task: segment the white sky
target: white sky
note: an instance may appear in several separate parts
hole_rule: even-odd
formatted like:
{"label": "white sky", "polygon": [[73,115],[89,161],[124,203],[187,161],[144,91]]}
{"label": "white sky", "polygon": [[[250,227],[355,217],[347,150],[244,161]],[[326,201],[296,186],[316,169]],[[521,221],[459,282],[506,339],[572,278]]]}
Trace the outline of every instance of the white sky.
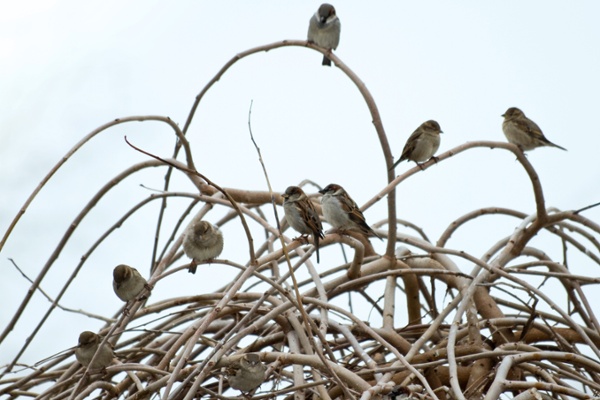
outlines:
{"label": "white sky", "polygon": [[[500,116],[508,107],[517,106],[538,123],[548,138],[569,151],[545,148],[528,153],[543,185],[548,206],[572,210],[600,201],[599,132],[596,126],[600,88],[600,3],[596,1],[436,1],[414,2],[346,1],[335,4],[343,28],[337,55],[365,82],[375,99],[396,158],[411,132],[426,119],[436,119],[444,131],[440,153],[472,139],[504,141]],[[320,2],[244,1],[111,1],[45,1],[3,2],[0,17],[0,201],[0,232],[4,232],[32,190],[55,163],[86,134],[114,118],[136,115],[167,115],[183,126],[196,95],[232,56],[249,48],[286,39],[305,39],[308,21]],[[200,105],[188,134],[199,171],[224,187],[267,190],[247,129],[248,107],[253,99],[252,126],[276,191],[309,178],[324,186],[332,181],[343,185],[359,204],[365,203],[386,185],[385,164],[367,107],[352,83],[339,69],[320,66],[321,55],[309,49],[294,47],[256,54],[235,64],[210,91]],[[134,123],[113,128],[95,139],[63,167],[29,209],[1,252],[0,326],[4,326],[30,287],[7,259],[11,258],[34,279],[72,220],[102,185],[123,169],[146,158],[130,149],[122,140],[125,134],[135,143],[164,157],[172,154],[173,133],[162,124]],[[463,153],[410,178],[398,187],[398,216],[421,226],[434,242],[450,222],[469,211],[488,206],[506,207],[529,213],[535,211],[530,182],[512,154],[500,150],[478,149]],[[128,262],[147,276],[156,207],[132,220],[94,254],[61,303],[110,316],[120,305],[110,286],[113,266]],[[161,189],[164,169],[138,174],[97,206],[71,240],[42,286],[54,295],[90,245],[131,206],[151,193],[138,185]],[[98,330],[100,322],[56,311],[23,359],[30,363],[75,344],[80,330]],[[519,221],[489,216],[453,236],[448,246],[480,256],[499,239],[510,234]],[[155,289],[154,297],[208,292],[234,276],[230,270],[202,279],[201,271],[193,277],[183,273]],[[0,366],[9,361],[31,331],[31,324],[49,305],[38,295],[0,351]],[[247,251],[237,226],[225,226],[226,242],[223,257],[245,264]],[[560,241],[542,235],[533,241],[560,262]],[[385,218],[386,204],[382,201],[364,213],[370,224]],[[322,265],[340,260],[336,248],[322,250]],[[599,276],[590,263],[576,266],[582,274]],[[172,216],[183,211],[187,203],[174,201],[169,208]],[[182,177],[176,187],[188,192],[195,189]],[[584,214],[600,222],[600,208]],[[398,174],[414,166],[404,162],[395,170]],[[65,330],[66,323],[79,328],[72,332]],[[461,263],[467,273],[473,266]]]}

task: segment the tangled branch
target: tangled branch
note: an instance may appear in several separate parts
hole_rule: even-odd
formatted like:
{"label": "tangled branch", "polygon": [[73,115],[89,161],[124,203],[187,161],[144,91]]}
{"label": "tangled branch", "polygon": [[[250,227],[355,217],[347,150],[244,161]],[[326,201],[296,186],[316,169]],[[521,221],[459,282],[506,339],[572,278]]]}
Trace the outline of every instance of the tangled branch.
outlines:
{"label": "tangled branch", "polygon": [[[437,156],[440,169],[446,160],[483,147],[508,152],[517,159],[531,183],[536,212],[530,215],[502,207],[483,208],[457,217],[436,240],[430,240],[417,223],[396,219],[395,188],[433,164],[433,160],[396,177],[387,170],[388,183],[362,209],[387,200],[387,219],[377,225],[377,234],[387,239],[385,254],[377,254],[366,237],[348,232],[328,232],[320,247],[340,246],[339,262],[321,266],[318,272],[311,261],[312,246],[291,238],[273,209],[283,201],[275,192],[222,187],[197,170],[185,135],[204,95],[232,65],[251,55],[288,46],[308,47],[323,53],[327,51],[304,41],[283,41],[251,49],[233,57],[198,94],[182,131],[170,118],[155,116],[123,117],[100,126],[75,145],[46,176],[23,205],[0,242],[1,249],[33,200],[68,159],[97,135],[121,124],[137,121],[165,123],[174,130],[174,154],[167,158],[130,145],[153,159],[130,166],[105,184],[76,216],[31,285],[0,338],[0,346],[16,325],[31,313],[30,301],[90,210],[127,178],[147,169],[166,170],[164,191],[150,196],[115,218],[115,222],[83,255],[55,297],[46,296],[52,302],[14,358],[4,366],[0,378],[0,394],[8,398],[65,399],[101,398],[148,399],[230,398],[238,394],[225,377],[243,354],[256,353],[267,366],[263,383],[252,398],[311,399],[394,399],[403,394],[422,399],[494,399],[509,395],[521,398],[593,398],[600,394],[600,324],[582,287],[598,283],[599,279],[570,273],[566,249],[581,256],[592,266],[600,265],[600,226],[578,212],[547,209],[539,176],[522,151],[512,144],[484,141],[466,143]],[[240,224],[247,238],[248,260],[206,260],[239,272],[229,284],[202,295],[166,298],[138,298],[128,305],[128,312],[117,311],[113,317],[85,314],[103,321],[103,343],[114,345],[117,358],[101,372],[84,368],[73,358],[73,349],[34,365],[23,365],[21,357],[56,310],[68,311],[59,303],[91,255],[116,229],[157,199],[162,203],[157,219],[148,284],[156,289],[171,275],[184,273],[190,265],[182,264],[182,225],[197,204],[203,205],[195,216],[210,220],[217,209],[226,213],[216,225]],[[492,215],[516,220],[516,230],[494,243],[482,257],[448,246],[449,238],[475,221]],[[388,170],[393,161],[376,103],[363,83],[335,54],[326,54],[360,91],[369,110]],[[564,249],[561,263],[530,243],[541,231],[557,238]],[[189,204],[169,229],[163,219],[167,202],[186,198]],[[186,175],[195,190],[191,192],[169,191],[172,174]],[[290,278],[306,267],[310,278],[300,282]],[[256,228],[266,233],[261,241],[251,234]],[[176,159],[182,147],[186,162]],[[163,249],[159,249],[159,238],[167,238]],[[407,323],[401,326],[399,315],[407,316]]]}

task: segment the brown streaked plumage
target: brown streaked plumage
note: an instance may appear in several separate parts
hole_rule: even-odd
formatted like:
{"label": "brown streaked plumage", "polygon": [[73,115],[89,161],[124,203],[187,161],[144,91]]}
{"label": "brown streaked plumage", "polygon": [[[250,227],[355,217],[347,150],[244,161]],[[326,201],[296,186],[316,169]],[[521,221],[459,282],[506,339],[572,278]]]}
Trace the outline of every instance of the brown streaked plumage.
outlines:
{"label": "brown streaked plumage", "polygon": [[549,141],[544,135],[539,126],[525,115],[519,108],[511,107],[503,114],[504,120],[502,126],[503,131],[509,142],[518,146],[521,150],[525,151],[534,149],[538,147],[547,146],[555,147],[566,151],[566,149]]}
{"label": "brown streaked plumage", "polygon": [[363,214],[355,202],[340,185],[331,183],[323,189],[318,192],[324,195],[321,200],[323,214],[328,223],[337,229],[344,230],[357,230],[367,236],[372,235],[381,239],[367,223]]}
{"label": "brown streaked plumage", "polygon": [[318,214],[312,202],[300,187],[290,185],[282,196],[284,199],[283,206],[285,213],[286,220],[291,227],[303,235],[307,235],[312,234],[316,250],[317,258],[317,262],[320,262],[319,249],[319,239],[324,238],[322,225]]}

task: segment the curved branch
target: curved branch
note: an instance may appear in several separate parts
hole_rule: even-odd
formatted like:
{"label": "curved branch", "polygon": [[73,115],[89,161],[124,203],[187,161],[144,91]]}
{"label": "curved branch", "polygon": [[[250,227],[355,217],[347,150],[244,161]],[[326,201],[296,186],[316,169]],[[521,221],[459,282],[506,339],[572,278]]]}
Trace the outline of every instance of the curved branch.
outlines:
{"label": "curved branch", "polygon": [[[179,127],[169,117],[155,116],[130,116],[132,117],[118,118],[101,126],[88,134],[70,149],[42,180],[27,199],[17,214],[10,223],[9,227],[0,241],[0,252],[12,231],[22,216],[38,194],[45,185],[60,168],[67,162],[70,157],[80,149],[89,141],[99,133],[111,127],[124,123],[135,121],[155,121],[164,122],[171,126],[179,137],[185,139]],[[186,153],[188,157],[188,162],[193,166],[191,152],[188,145],[186,149]],[[4,338],[0,335],[0,344]]]}
{"label": "curved branch", "polygon": [[[187,120],[184,126],[183,132],[187,132],[194,116],[196,110],[204,96],[213,85],[220,80],[227,70],[240,60],[256,53],[269,51],[277,48],[294,46],[299,47],[307,47],[322,53],[330,58],[340,70],[342,70],[355,85],[363,97],[371,114],[373,123],[379,139],[382,150],[386,163],[387,180],[390,182],[394,179],[394,172],[390,170],[393,163],[393,157],[391,151],[379,112],[374,99],[366,86],[355,73],[334,54],[328,50],[303,40],[284,40],[282,41],[273,43],[252,48],[237,54],[226,63],[200,92],[196,97],[191,109]],[[388,220],[393,221],[396,219],[396,210],[395,191],[393,187],[387,194],[388,200]],[[392,263],[394,251],[394,247],[393,243],[388,242],[386,250],[386,255]],[[389,236],[394,237],[396,232],[396,227],[393,223],[388,226],[389,232]]]}

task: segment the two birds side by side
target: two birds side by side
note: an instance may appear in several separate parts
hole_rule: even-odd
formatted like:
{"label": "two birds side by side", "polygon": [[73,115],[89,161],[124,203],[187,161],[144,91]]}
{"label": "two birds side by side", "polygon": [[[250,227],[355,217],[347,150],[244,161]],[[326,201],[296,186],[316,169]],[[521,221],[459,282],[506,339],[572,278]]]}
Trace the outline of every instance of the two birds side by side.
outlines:
{"label": "two birds side by side", "polygon": [[[504,120],[502,124],[502,129],[504,134],[509,142],[516,145],[523,151],[527,151],[532,150],[538,147],[548,146],[555,147],[566,151],[566,149],[549,141],[544,135],[542,131],[537,124],[530,119],[518,108],[514,107],[510,107],[502,116]],[[390,169],[394,168],[400,163],[405,160],[410,160],[415,162],[418,166],[432,158],[437,162],[437,160],[434,155],[440,147],[440,134],[444,132],[440,128],[440,124],[433,120],[428,120],[422,124],[411,134],[404,147],[399,160],[394,163]]]}
{"label": "two birds side by side", "polygon": [[[348,230],[358,231],[366,236],[375,236],[381,239],[367,223],[362,212],[354,201],[340,185],[332,183],[318,192],[323,195],[321,199],[322,210],[324,218],[333,228],[341,233]],[[319,240],[324,238],[323,230],[320,218],[312,202],[301,188],[296,186],[289,186],[282,196],[284,200],[283,205],[286,220],[289,225],[304,237],[312,234],[317,255],[317,262],[320,262],[319,251]]]}

